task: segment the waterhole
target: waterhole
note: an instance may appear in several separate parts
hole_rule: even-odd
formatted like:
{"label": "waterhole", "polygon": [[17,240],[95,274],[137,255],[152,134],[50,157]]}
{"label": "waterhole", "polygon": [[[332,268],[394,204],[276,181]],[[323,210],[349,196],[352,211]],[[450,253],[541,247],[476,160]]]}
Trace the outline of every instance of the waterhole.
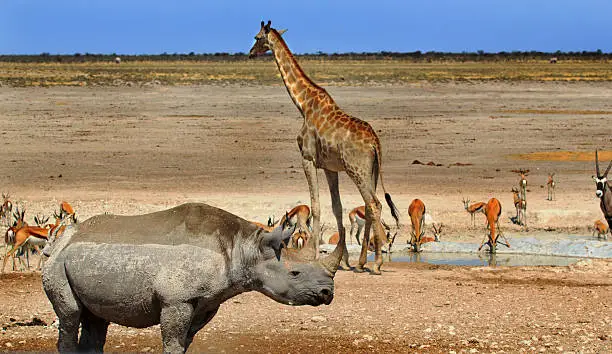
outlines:
{"label": "waterhole", "polygon": [[[383,258],[385,262],[402,263],[423,263],[443,265],[482,266],[565,266],[576,263],[583,258],[575,257],[549,256],[543,255],[517,254],[491,254],[487,252],[479,253],[429,253],[423,252],[417,253],[399,252],[390,254],[385,254]],[[369,262],[374,260],[373,254],[368,257]]]}

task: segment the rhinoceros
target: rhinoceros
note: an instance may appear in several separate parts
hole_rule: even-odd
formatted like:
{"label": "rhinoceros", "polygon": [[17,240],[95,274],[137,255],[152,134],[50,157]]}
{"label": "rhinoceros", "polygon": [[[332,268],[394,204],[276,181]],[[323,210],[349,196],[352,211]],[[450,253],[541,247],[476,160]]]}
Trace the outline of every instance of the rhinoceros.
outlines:
{"label": "rhinoceros", "polygon": [[[334,291],[333,279],[341,258],[343,245],[338,245],[332,254],[320,260],[300,260],[296,256],[281,249],[293,232],[281,225],[271,232],[267,232],[247,221],[226,211],[205,204],[189,203],[151,214],[132,216],[98,215],[67,229],[62,237],[52,241],[43,252],[50,257],[42,272],[43,287],[59,319],[59,336],[57,345],[59,352],[90,351],[103,351],[109,322],[139,328],[160,324],[164,352],[185,352],[197,332],[214,317],[221,303],[241,293],[256,290],[283,304],[316,306],[331,303]],[[79,324],[82,333],[78,339]]]}

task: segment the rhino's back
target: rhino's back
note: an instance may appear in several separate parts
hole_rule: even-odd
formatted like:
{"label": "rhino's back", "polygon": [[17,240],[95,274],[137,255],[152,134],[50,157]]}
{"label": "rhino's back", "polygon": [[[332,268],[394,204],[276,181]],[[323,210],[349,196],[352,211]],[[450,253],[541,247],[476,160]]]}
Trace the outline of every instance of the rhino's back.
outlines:
{"label": "rhino's back", "polygon": [[226,275],[223,257],[215,252],[203,248],[186,245],[172,246],[153,244],[137,245],[82,243],[68,245],[62,254],[65,273],[72,292],[78,297],[80,302],[95,315],[109,321],[128,326],[142,328],[159,323],[161,303],[174,303],[196,298],[205,300],[212,299],[224,290]]}
{"label": "rhino's back", "polygon": [[169,209],[148,214],[131,216],[105,215],[95,216],[78,225],[78,229],[71,239],[69,243],[82,242],[137,244],[158,244],[171,245],[188,244],[208,248],[218,248],[224,244],[231,245],[235,236],[239,234],[247,235],[256,231],[257,227],[245,220],[224,210],[201,203],[188,203]]}

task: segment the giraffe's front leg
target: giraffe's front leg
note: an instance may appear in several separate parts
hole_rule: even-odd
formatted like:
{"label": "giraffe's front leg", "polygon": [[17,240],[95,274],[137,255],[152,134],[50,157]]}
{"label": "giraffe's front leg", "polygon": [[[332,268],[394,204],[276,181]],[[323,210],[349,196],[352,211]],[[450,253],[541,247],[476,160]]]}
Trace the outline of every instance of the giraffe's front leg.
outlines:
{"label": "giraffe's front leg", "polygon": [[319,191],[317,171],[314,161],[303,159],[302,163],[308,184],[309,188],[311,203],[311,211],[313,220],[312,237],[314,239],[315,259],[319,258],[320,229],[320,212]]}
{"label": "giraffe's front leg", "polygon": [[[329,171],[324,169],[330,191],[332,202],[332,206],[333,212],[337,222],[337,226],[340,239],[345,240],[345,229],[343,225],[342,206],[339,191],[338,176],[338,172]],[[349,257],[348,252],[346,245],[346,242],[344,242],[342,262],[342,267],[347,270],[351,269],[348,261]]]}

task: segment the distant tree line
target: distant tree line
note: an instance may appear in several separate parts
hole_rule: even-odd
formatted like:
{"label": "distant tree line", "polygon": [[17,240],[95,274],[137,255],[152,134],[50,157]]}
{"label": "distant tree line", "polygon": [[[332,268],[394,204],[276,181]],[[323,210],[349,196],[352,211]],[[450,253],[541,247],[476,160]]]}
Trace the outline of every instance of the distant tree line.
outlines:
{"label": "distant tree line", "polygon": [[[296,55],[301,58],[320,60],[387,60],[392,59],[411,60],[415,62],[439,62],[444,61],[455,62],[490,61],[488,62],[548,60],[555,58],[561,62],[565,60],[612,60],[612,53],[605,53],[600,50],[592,51],[560,52],[520,51],[489,53],[483,51],[454,53],[433,51],[425,52],[418,51],[412,52],[390,52],[384,51],[370,53],[366,52],[358,53],[354,52],[344,53],[325,53],[321,52]],[[51,54],[46,52],[36,55],[0,55],[0,62],[21,62],[44,63],[54,62],[65,63],[96,62],[113,62],[118,56],[123,61],[237,61],[243,61],[248,59],[248,55],[244,53],[199,53],[191,52],[186,54],[182,53],[173,53],[129,55],[112,53],[108,54],[77,53],[73,54]]]}

